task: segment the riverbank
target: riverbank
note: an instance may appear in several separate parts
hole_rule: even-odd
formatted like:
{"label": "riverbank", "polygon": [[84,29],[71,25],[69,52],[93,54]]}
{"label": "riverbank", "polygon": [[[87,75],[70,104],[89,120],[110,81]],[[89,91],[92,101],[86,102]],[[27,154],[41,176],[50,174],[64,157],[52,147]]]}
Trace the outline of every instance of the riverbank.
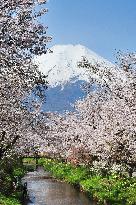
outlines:
{"label": "riverbank", "polygon": [[11,157],[13,158],[4,158],[0,163],[0,205],[21,205],[22,197],[23,193],[21,179],[25,174],[26,172],[22,163],[22,159],[15,156]]}
{"label": "riverbank", "polygon": [[0,195],[0,205],[20,205],[22,204],[18,201],[20,200],[18,200],[14,197],[8,197],[1,194]]}
{"label": "riverbank", "polygon": [[135,177],[131,178],[126,176],[122,176],[114,173],[104,177],[100,175],[96,175],[96,174],[90,171],[89,167],[83,166],[81,166],[75,167],[70,164],[65,163],[57,161],[58,160],[42,159],[44,158],[40,159],[39,160],[38,164],[43,166],[45,170],[51,172],[52,176],[60,180],[62,180],[80,188],[80,190],[86,192],[89,196],[90,197],[95,200],[97,204],[124,205],[135,205],[136,203],[136,179]]}
{"label": "riverbank", "polygon": [[40,205],[66,205],[93,205],[93,203],[86,195],[86,194],[81,192],[69,184],[56,179],[52,177],[50,173],[46,171],[44,171],[43,167],[39,166],[38,166],[36,170],[31,172],[29,172],[23,177],[22,182],[26,182],[27,183],[28,197],[25,204],[23,205],[33,205],[31,204]]}

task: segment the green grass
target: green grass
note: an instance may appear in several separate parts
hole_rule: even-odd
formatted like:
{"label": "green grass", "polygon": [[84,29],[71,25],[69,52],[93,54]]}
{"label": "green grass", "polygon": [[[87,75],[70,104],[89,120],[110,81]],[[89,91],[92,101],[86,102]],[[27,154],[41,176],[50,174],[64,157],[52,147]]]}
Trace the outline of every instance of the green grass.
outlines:
{"label": "green grass", "polygon": [[76,185],[80,185],[81,189],[88,193],[89,196],[97,200],[98,204],[104,204],[106,200],[109,204],[114,205],[135,205],[136,203],[136,178],[132,178],[126,177],[127,176],[122,177],[116,174],[110,174],[110,175],[106,177],[102,177],[101,175],[96,175],[91,173],[87,167],[83,166],[75,167],[70,164],[63,163],[58,161],[47,159],[42,159],[44,158],[40,159],[39,160],[39,164],[43,166],[45,170],[49,171],[55,178],[63,180],[71,184]]}
{"label": "green grass", "polygon": [[23,160],[23,164],[25,169],[27,172],[31,172],[35,170],[36,168],[36,160],[33,158],[31,158],[27,157],[29,158],[24,158]]}
{"label": "green grass", "polygon": [[24,164],[27,163],[25,164],[30,164],[35,165],[36,164],[36,160],[34,158],[28,157],[29,158],[25,158],[22,160]]}
{"label": "green grass", "polygon": [[86,190],[93,198],[97,198],[98,199],[100,204],[103,204],[104,199],[105,200],[111,202],[111,204],[119,204],[134,205],[136,202],[136,181],[135,179],[125,178],[126,177],[122,178],[119,177],[117,178],[115,178],[114,174],[113,176],[109,176],[109,178],[104,178],[100,176],[93,176],[89,179],[84,180],[80,182],[80,184],[84,190]]}
{"label": "green grass", "polygon": [[12,197],[7,197],[1,194],[0,195],[0,205],[21,205],[21,204],[16,198]]}

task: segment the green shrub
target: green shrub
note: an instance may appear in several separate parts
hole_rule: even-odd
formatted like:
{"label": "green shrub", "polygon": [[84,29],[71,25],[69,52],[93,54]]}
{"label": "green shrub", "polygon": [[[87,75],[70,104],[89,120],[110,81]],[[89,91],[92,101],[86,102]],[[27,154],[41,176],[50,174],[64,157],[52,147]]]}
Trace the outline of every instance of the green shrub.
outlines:
{"label": "green shrub", "polygon": [[66,180],[66,181],[72,184],[79,184],[81,180],[85,179],[87,176],[87,170],[83,167],[78,167],[76,168],[71,168],[70,173],[68,176],[67,174],[65,178]]}
{"label": "green shrub", "polygon": [[126,204],[127,205],[132,205],[136,204],[136,182],[132,183],[128,186],[126,190],[125,189],[123,193],[122,191],[119,195],[119,197],[120,199],[125,198]]}
{"label": "green shrub", "polygon": [[26,171],[22,168],[18,167],[19,168],[15,168],[13,171],[13,176],[22,177],[24,176],[25,172]]}
{"label": "green shrub", "polygon": [[103,178],[100,176],[95,176],[91,178],[81,181],[80,184],[84,190],[88,192],[90,196],[94,197],[92,198],[97,198],[100,204],[102,203],[103,205],[104,201],[106,201],[110,202],[112,204],[118,204],[132,205],[136,203],[136,184],[134,181],[136,180],[132,180],[128,178],[116,178],[111,176],[108,178]]}
{"label": "green shrub", "polygon": [[10,196],[11,195],[15,192],[14,186],[15,182],[18,186],[17,185],[17,190],[21,189],[22,185],[21,184],[21,178],[24,176],[25,172],[24,167],[23,167],[21,158],[15,157],[17,156],[13,156],[11,157],[2,159],[0,163],[0,192],[1,194]]}
{"label": "green shrub", "polygon": [[5,197],[4,195],[0,194],[0,205],[21,205],[19,201],[13,197]]}
{"label": "green shrub", "polygon": [[27,157],[29,158],[24,158],[23,160],[23,164],[27,163],[30,164],[36,164],[36,159],[35,158],[31,158]]}

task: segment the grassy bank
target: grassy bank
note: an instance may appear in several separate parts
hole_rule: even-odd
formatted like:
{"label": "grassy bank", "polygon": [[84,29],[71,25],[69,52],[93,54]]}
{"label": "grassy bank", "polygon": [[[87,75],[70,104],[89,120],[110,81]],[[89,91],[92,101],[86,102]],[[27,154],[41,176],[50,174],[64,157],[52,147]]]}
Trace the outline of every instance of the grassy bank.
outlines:
{"label": "grassy bank", "polygon": [[19,201],[20,200],[18,200],[14,197],[9,196],[11,197],[8,197],[1,194],[0,195],[0,205],[21,205]]}
{"label": "grassy bank", "polygon": [[88,195],[92,198],[97,201],[98,204],[125,205],[135,205],[136,203],[136,178],[130,178],[125,176],[121,176],[116,174],[110,174],[109,176],[103,177],[100,175],[95,175],[97,174],[91,172],[90,169],[84,166],[74,167],[72,165],[56,161],[55,160],[45,159],[41,158],[43,159],[39,159],[39,164],[43,166],[46,170],[51,172],[54,177],[58,179],[63,180],[73,185],[80,187],[80,189],[88,193]]}
{"label": "grassy bank", "polygon": [[1,159],[0,166],[0,205],[17,205],[21,204],[20,202],[22,199],[22,189],[21,178],[24,176],[25,172],[24,166],[23,166],[21,158],[19,158],[15,156],[12,157],[14,158],[6,158],[2,160]]}

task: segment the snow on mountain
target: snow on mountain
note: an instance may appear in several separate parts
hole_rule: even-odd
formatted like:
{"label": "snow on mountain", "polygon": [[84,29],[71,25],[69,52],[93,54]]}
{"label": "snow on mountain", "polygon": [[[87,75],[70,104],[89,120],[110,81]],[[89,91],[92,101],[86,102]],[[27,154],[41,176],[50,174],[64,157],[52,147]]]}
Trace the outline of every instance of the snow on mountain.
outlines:
{"label": "snow on mountain", "polygon": [[48,75],[47,79],[49,83],[49,86],[53,87],[60,86],[63,88],[68,82],[74,83],[77,81],[88,81],[89,77],[85,69],[84,68],[80,68],[77,66],[77,62],[81,61],[82,57],[85,56],[92,64],[97,63],[95,62],[100,63],[104,65],[112,65],[112,64],[100,56],[96,54],[96,53],[81,45],[55,45],[46,53],[48,54],[43,54],[40,56],[36,58],[36,63],[40,64],[39,65],[39,70],[46,75]]}
{"label": "snow on mountain", "polygon": [[[112,64],[103,58],[87,48],[81,45],[55,45],[49,50],[48,50],[47,54],[44,54],[36,58],[35,61],[39,66],[39,70],[46,75],[48,75],[47,80],[49,83],[48,88],[46,91],[46,103],[43,104],[42,109],[43,111],[48,112],[48,111],[55,112],[63,113],[67,110],[69,111],[73,111],[74,109],[73,105],[77,100],[82,99],[86,96],[86,93],[83,91],[82,86],[84,83],[89,81],[89,76],[90,74],[83,68],[79,68],[76,63],[82,61],[82,57],[86,57],[87,58],[89,62],[93,64],[97,63],[102,66],[101,67],[100,69],[102,69],[106,66],[114,72],[116,72],[114,68],[113,64]],[[97,76],[92,76],[95,77],[99,77]]]}

